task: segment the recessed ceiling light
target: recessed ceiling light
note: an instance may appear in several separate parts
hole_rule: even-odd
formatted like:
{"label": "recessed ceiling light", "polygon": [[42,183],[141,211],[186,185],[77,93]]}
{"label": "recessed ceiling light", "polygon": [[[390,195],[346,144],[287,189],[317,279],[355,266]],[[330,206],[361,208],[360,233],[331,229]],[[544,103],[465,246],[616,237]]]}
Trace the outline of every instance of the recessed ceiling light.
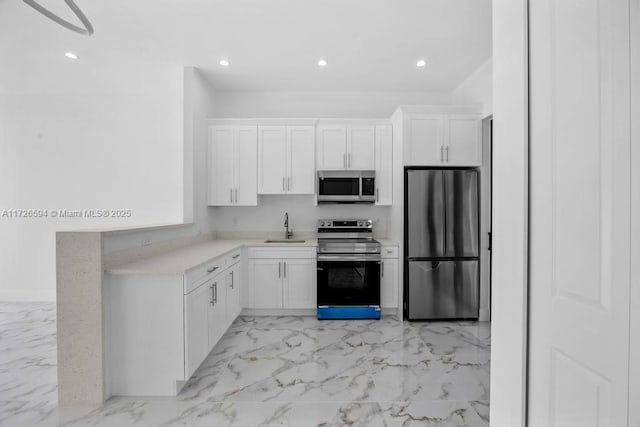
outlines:
{"label": "recessed ceiling light", "polygon": [[225,59],[221,59],[219,62],[220,65],[226,67],[230,65],[230,62],[229,61]]}
{"label": "recessed ceiling light", "polygon": [[427,63],[426,60],[420,59],[422,60],[418,60],[416,64],[417,67],[425,67]]}
{"label": "recessed ceiling light", "polygon": [[324,59],[319,59],[317,63],[319,67],[324,67],[328,64],[326,60]]}
{"label": "recessed ceiling light", "polygon": [[78,57],[75,53],[71,52],[66,52],[64,56],[70,59],[78,59]]}

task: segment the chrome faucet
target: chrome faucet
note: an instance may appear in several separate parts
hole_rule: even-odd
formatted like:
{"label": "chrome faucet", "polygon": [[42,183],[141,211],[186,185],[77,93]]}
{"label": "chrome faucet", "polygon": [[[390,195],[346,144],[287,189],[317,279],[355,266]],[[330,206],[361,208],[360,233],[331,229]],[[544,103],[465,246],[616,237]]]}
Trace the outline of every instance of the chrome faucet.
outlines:
{"label": "chrome faucet", "polygon": [[293,230],[290,230],[289,227],[289,221],[288,212],[285,212],[285,222],[284,220],[285,233],[286,239],[290,239],[291,238],[293,234]]}

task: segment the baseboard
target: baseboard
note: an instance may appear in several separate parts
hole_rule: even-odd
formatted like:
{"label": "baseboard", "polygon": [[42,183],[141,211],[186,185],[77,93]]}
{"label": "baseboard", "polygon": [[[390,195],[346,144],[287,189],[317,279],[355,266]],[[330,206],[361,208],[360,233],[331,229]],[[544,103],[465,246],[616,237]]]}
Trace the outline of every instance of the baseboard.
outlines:
{"label": "baseboard", "polygon": [[[241,315],[246,316],[316,316],[316,309],[259,309],[243,308]],[[387,316],[398,316],[398,309],[394,308],[382,308],[382,315]]]}
{"label": "baseboard", "polygon": [[481,308],[479,311],[479,321],[490,321],[490,310],[488,309]]}
{"label": "baseboard", "polygon": [[35,291],[23,290],[0,290],[0,301],[5,302],[56,302],[56,294],[55,290],[39,290]]}

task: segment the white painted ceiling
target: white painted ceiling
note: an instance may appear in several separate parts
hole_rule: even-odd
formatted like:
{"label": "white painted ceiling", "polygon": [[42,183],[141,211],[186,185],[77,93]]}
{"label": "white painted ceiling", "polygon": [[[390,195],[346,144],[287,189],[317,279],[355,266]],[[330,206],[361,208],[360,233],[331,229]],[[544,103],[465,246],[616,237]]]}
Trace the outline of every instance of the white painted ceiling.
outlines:
{"label": "white painted ceiling", "polygon": [[[197,66],[202,69],[215,88],[222,90],[314,90],[357,91],[445,91],[453,89],[491,55],[491,0],[139,0],[76,0],[94,26],[95,34],[90,37],[77,35],[48,20],[19,0],[0,0],[0,84],[19,84],[21,76],[33,67],[47,67],[47,61],[59,60],[66,50],[77,51],[81,61],[116,61],[120,58],[140,58],[172,64]],[[42,4],[76,22],[62,0],[41,0]],[[420,58],[427,59],[428,65],[422,70],[414,64]],[[329,65],[323,70],[316,65],[318,58],[325,58]],[[217,62],[224,57],[232,63],[228,68],[221,67]]]}

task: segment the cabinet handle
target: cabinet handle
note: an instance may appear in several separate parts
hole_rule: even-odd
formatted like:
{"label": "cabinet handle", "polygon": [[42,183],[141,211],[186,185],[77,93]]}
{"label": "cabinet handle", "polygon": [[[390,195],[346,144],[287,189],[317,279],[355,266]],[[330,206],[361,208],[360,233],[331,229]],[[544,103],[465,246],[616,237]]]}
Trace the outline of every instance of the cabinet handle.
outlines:
{"label": "cabinet handle", "polygon": [[218,269],[220,267],[215,266],[217,267],[213,267],[209,269],[207,269],[208,274],[209,273],[211,273]]}
{"label": "cabinet handle", "polygon": [[283,264],[284,264],[283,273],[284,271],[283,277],[286,278],[286,269],[287,265],[285,261]]}
{"label": "cabinet handle", "polygon": [[376,188],[376,202],[380,201],[379,200],[379,188]]}
{"label": "cabinet handle", "polygon": [[384,265],[385,265],[383,261],[381,264],[381,277],[384,277]]}
{"label": "cabinet handle", "polygon": [[233,290],[234,288],[234,271],[231,271],[231,284],[230,286]]}
{"label": "cabinet handle", "polygon": [[281,272],[281,263],[279,262],[278,264],[279,268],[278,277],[280,278],[282,273]]}
{"label": "cabinet handle", "polygon": [[446,152],[446,162],[449,162],[449,146],[448,146],[445,148]]}
{"label": "cabinet handle", "polygon": [[218,302],[217,297],[217,282],[215,282],[213,286],[214,290],[214,305],[217,305]]}
{"label": "cabinet handle", "polygon": [[213,285],[214,284],[210,285],[210,304],[213,305],[214,305],[213,294]]}
{"label": "cabinet handle", "polygon": [[348,165],[347,163],[348,168],[351,168],[351,156],[350,152],[347,156],[348,161]]}
{"label": "cabinet handle", "polygon": [[235,192],[235,203],[239,202],[238,201],[238,190],[236,187]]}
{"label": "cabinet handle", "polygon": [[347,153],[343,154],[343,166],[346,170],[347,167],[346,158],[346,154]]}
{"label": "cabinet handle", "polygon": [[237,255],[233,255],[232,258],[232,259],[236,259],[241,256],[240,255],[240,254],[235,254]]}
{"label": "cabinet handle", "polygon": [[234,189],[230,188],[230,203],[233,203],[233,190]]}
{"label": "cabinet handle", "polygon": [[291,177],[288,177],[288,190],[290,193],[291,189]]}

